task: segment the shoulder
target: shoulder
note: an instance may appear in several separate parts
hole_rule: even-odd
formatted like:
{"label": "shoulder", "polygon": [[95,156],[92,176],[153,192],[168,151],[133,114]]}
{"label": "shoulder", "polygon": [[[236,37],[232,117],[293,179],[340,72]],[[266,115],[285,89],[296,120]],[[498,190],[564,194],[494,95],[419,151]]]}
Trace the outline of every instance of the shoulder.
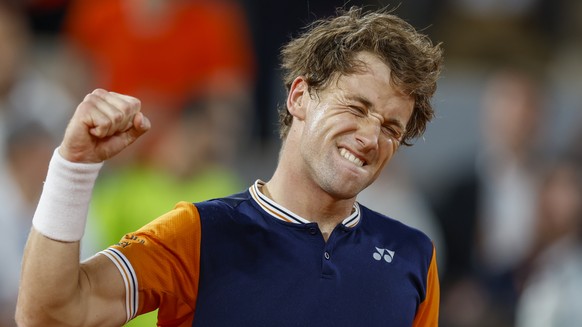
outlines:
{"label": "shoulder", "polygon": [[254,204],[250,192],[247,190],[243,192],[231,195],[227,197],[216,198],[201,202],[193,203],[199,214],[202,225],[215,224],[226,224],[235,221],[239,223],[250,222],[255,221],[263,216]]}
{"label": "shoulder", "polygon": [[370,209],[360,204],[362,227],[366,232],[377,236],[376,237],[388,240],[401,246],[414,249],[418,251],[430,261],[433,253],[433,242],[425,233],[420,230],[405,224],[395,219]]}
{"label": "shoulder", "polygon": [[250,194],[247,190],[242,192],[225,197],[215,198],[200,202],[195,202],[194,205],[202,215],[202,213],[206,213],[214,211],[231,212],[243,209],[240,206],[250,201]]}

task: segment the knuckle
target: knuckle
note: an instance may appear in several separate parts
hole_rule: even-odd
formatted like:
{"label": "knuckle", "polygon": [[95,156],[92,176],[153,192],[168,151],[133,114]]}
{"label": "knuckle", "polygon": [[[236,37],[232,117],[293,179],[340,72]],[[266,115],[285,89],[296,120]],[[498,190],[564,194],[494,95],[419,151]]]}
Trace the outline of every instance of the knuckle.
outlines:
{"label": "knuckle", "polygon": [[90,99],[86,99],[80,103],[77,108],[77,111],[81,113],[86,113],[91,111],[95,107],[91,100]]}
{"label": "knuckle", "polygon": [[88,94],[87,94],[84,99],[85,102],[95,102],[98,98],[96,94],[92,93]]}
{"label": "knuckle", "polygon": [[108,129],[113,123],[110,117],[99,116],[94,118],[94,122],[96,127],[99,128],[106,128]]}
{"label": "knuckle", "polygon": [[116,111],[111,114],[111,119],[112,123],[117,124],[121,123],[123,122],[126,115],[121,111]]}
{"label": "knuckle", "polygon": [[111,126],[112,126],[110,121],[105,121],[104,123],[99,125],[96,129],[98,131],[99,135],[103,137],[108,135],[109,131],[111,130]]}
{"label": "knuckle", "polygon": [[92,94],[99,95],[103,95],[108,93],[107,91],[101,88],[96,88],[92,93]]}
{"label": "knuckle", "polygon": [[141,100],[138,100],[140,99],[134,97],[130,97],[129,100],[130,103],[133,108],[139,109],[141,106]]}
{"label": "knuckle", "polygon": [[125,103],[119,107],[120,113],[121,113],[126,116],[127,116],[131,115],[133,111],[132,106],[130,103]]}
{"label": "knuckle", "polygon": [[120,95],[121,99],[122,99],[127,103],[131,105],[131,106],[138,105],[140,104],[140,100],[138,98],[128,95]]}

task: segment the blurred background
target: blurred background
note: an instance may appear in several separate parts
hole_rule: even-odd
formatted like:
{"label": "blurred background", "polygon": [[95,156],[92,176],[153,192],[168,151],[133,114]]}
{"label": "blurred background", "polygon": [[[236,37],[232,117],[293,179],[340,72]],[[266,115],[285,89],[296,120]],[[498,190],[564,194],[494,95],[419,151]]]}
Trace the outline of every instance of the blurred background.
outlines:
{"label": "blurred background", "polygon": [[[275,166],[279,145],[276,108],[285,102],[285,92],[279,77],[278,50],[307,23],[332,14],[338,6],[362,5],[370,9],[387,6],[445,48],[445,67],[434,102],[437,116],[413,147],[403,148],[376,183],[360,195],[359,202],[427,232],[437,246],[441,283],[441,327],[580,326],[582,319],[582,146],[582,2],[575,0],[403,0],[397,1],[269,0],[0,0],[0,229],[4,233],[0,241],[0,327],[12,326],[21,257],[50,156],[59,143],[68,119],[83,96],[98,87],[139,97],[154,128],[134,146],[104,167],[95,190],[87,231],[82,244],[84,258],[118,241],[124,233],[132,231],[173,207],[178,200],[196,201],[236,193],[258,179],[269,180]],[[154,313],[131,322],[132,326],[154,326]]]}

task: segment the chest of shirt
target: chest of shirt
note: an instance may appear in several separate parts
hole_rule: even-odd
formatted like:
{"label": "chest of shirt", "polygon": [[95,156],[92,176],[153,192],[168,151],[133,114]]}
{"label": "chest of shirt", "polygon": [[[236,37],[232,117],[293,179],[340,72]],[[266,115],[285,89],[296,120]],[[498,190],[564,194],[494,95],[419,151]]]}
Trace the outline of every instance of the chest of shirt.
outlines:
{"label": "chest of shirt", "polygon": [[338,226],[326,243],[315,224],[292,225],[271,218],[247,220],[243,217],[234,217],[236,221],[202,220],[202,233],[199,289],[194,317],[194,326],[386,326],[410,326],[424,293],[424,281],[412,247],[383,233],[363,228],[352,229]]}

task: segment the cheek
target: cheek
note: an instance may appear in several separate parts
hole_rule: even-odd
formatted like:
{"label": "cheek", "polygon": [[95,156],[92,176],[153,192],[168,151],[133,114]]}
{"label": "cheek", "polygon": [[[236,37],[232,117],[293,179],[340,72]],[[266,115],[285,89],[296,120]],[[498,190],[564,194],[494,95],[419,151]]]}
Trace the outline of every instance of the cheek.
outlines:
{"label": "cheek", "polygon": [[324,110],[320,110],[316,113],[310,119],[306,121],[306,129],[310,137],[313,137],[326,140],[332,140],[335,136],[340,135],[353,129],[356,125],[345,115],[340,114],[330,115],[325,113]]}
{"label": "cheek", "polygon": [[379,146],[382,158],[387,161],[389,161],[396,152],[398,149],[400,145],[398,141],[396,141],[391,138],[387,137],[381,139]]}

